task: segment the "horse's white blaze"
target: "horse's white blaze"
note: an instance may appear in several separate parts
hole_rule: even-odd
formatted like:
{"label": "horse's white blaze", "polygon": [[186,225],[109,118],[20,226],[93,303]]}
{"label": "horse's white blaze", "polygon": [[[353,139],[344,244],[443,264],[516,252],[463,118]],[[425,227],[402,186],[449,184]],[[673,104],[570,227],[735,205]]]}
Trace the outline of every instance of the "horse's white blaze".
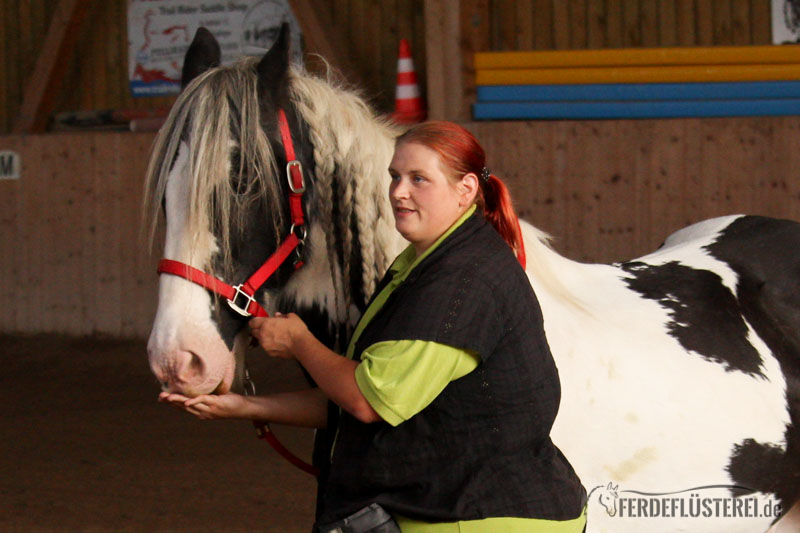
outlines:
{"label": "horse's white blaze", "polygon": [[[212,317],[212,302],[207,290],[178,276],[162,275],[159,281],[159,296],[158,307],[148,344],[148,351],[151,368],[168,390],[193,396],[218,390],[227,391],[232,383],[235,369],[234,357],[219,334]],[[187,235],[187,225],[189,192],[187,154],[189,148],[182,143],[175,163],[168,178],[165,197],[167,220],[164,257],[185,263],[202,270],[206,268],[217,247],[214,235],[207,231],[197,235]]]}
{"label": "horse's white blaze", "polygon": [[[642,298],[624,284],[628,273],[609,265],[587,265],[569,261],[538,242],[526,242],[526,249],[539,255],[527,270],[543,310],[546,334],[559,370],[562,387],[561,407],[552,432],[553,440],[569,458],[588,490],[613,482],[623,489],[663,493],[712,484],[733,484],[726,469],[733,445],[749,438],[785,447],[784,432],[789,419],[784,391],[786,386],[780,367],[764,343],[750,327],[749,338],[762,357],[764,378],[724,370],[724,366],[687,351],[666,330],[671,313],[655,301]],[[647,531],[765,531],[769,525],[769,519],[707,520],[673,518],[649,521]],[[683,250],[676,239],[667,250],[641,259],[655,265],[675,260],[690,266],[715,271],[735,290],[736,276],[727,266],[698,251],[697,242]],[[641,531],[642,521],[611,516],[594,500],[590,504],[590,530],[615,532]],[[560,283],[554,286],[540,282],[557,271]]]}

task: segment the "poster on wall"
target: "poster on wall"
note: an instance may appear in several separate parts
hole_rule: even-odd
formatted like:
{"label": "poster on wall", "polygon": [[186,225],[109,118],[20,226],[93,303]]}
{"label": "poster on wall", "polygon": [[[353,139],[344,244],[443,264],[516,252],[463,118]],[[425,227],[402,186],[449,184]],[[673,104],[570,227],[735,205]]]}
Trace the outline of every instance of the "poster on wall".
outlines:
{"label": "poster on wall", "polygon": [[800,0],[771,0],[772,10],[772,28],[773,44],[800,43]]}
{"label": "poster on wall", "polygon": [[128,0],[128,28],[129,74],[130,86],[133,96],[142,97],[176,94],[180,91],[180,81],[183,58],[197,29],[202,26],[210,30],[220,44],[223,64],[231,63],[242,54],[258,54],[269,48],[277,36],[282,22],[289,22],[292,39],[291,45],[293,61],[301,61],[301,35],[300,28],[286,0]]}

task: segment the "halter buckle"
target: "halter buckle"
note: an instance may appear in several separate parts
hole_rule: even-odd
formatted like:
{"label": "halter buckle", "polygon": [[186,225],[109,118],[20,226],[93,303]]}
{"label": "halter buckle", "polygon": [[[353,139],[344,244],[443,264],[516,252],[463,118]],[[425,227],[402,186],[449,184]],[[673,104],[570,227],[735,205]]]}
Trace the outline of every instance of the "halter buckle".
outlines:
{"label": "halter buckle", "polygon": [[[255,297],[242,290],[242,284],[233,287],[234,291],[233,298],[226,300],[230,308],[239,314],[245,317],[250,317],[253,315],[248,310],[251,303],[255,302]],[[244,307],[238,306],[237,301],[240,295],[244,296],[246,300]]]}
{"label": "halter buckle", "polygon": [[[300,194],[306,191],[301,162],[298,160],[288,161],[286,166],[286,170],[289,187],[292,193],[296,194]],[[292,178],[292,169],[296,169],[298,173],[300,180],[300,185],[296,187]]]}

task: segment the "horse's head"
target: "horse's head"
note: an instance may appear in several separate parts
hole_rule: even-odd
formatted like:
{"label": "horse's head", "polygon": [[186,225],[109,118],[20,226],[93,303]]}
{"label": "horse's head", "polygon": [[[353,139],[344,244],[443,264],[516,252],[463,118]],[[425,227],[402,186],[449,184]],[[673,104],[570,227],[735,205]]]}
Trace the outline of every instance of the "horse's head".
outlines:
{"label": "horse's head", "polygon": [[[310,143],[298,141],[308,136],[299,120],[288,93],[288,32],[285,24],[276,44],[260,59],[246,58],[231,66],[220,67],[220,46],[209,32],[200,28],[188,50],[183,67],[183,89],[156,140],[148,172],[148,200],[152,206],[162,205],[166,221],[164,258],[188,265],[235,286],[247,280],[289,235],[291,222],[288,204],[289,185],[285,175],[286,159],[275,111],[285,109],[297,157],[307,174],[313,171]],[[224,300],[204,288],[176,275],[160,276],[158,309],[148,344],[150,366],[166,390],[192,395],[231,390],[246,347],[245,328],[248,318],[233,311]],[[276,309],[278,294],[294,274],[293,257],[288,258],[256,293],[256,297],[269,310]]]}

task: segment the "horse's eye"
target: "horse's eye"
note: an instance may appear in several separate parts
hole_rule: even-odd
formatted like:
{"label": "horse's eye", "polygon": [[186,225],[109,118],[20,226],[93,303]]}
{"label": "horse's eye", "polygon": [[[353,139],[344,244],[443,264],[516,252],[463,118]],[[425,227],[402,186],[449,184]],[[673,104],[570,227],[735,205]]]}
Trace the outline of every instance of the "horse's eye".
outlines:
{"label": "horse's eye", "polygon": [[248,189],[249,181],[248,177],[249,173],[245,165],[243,168],[239,152],[237,150],[232,152],[231,157],[231,189],[237,194],[245,194]]}
{"label": "horse's eye", "polygon": [[246,173],[239,174],[238,170],[234,170],[231,177],[231,188],[236,194],[241,195],[246,194],[249,188],[249,180]]}

